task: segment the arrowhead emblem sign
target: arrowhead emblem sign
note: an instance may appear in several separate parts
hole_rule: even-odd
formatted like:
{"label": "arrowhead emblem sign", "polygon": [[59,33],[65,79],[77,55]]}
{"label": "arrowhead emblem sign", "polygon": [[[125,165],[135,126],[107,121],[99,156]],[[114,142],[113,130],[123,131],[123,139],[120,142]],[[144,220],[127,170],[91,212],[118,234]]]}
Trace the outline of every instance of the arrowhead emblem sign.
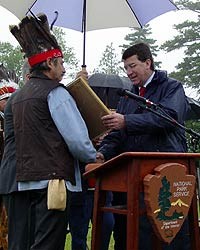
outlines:
{"label": "arrowhead emblem sign", "polygon": [[195,183],[195,176],[186,174],[186,166],[176,163],[167,163],[159,166],[154,169],[155,175],[148,174],[144,178],[144,184],[145,202],[147,209],[147,213],[152,223],[155,232],[158,237],[165,242],[170,243],[174,238],[179,231],[188,213],[194,193]]}

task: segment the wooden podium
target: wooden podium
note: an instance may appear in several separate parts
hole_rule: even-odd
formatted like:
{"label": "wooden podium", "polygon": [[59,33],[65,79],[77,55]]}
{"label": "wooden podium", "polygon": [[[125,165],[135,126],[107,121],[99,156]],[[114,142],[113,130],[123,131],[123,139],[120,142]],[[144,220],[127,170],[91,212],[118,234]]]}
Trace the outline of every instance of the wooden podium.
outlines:
{"label": "wooden podium", "polygon": [[[92,250],[100,250],[101,234],[102,216],[103,212],[109,212],[126,215],[127,217],[127,250],[138,250],[139,219],[139,216],[147,211],[139,211],[139,193],[144,191],[143,182],[144,177],[148,174],[154,174],[154,169],[162,164],[171,163],[175,163],[185,165],[187,169],[187,174],[196,176],[196,161],[200,158],[200,154],[196,153],[170,153],[136,152],[138,153],[128,152],[129,153],[124,153],[102,164],[88,164],[86,168],[86,172],[84,175],[86,178],[95,176],[96,180],[94,205],[93,216],[92,239]],[[188,214],[192,249],[195,250],[200,250],[200,238],[198,221],[197,202],[197,188],[195,188],[194,194],[189,212]],[[124,206],[104,207],[106,191],[127,192],[127,204]],[[152,249],[156,250],[161,249],[161,242],[155,235],[154,245]]]}

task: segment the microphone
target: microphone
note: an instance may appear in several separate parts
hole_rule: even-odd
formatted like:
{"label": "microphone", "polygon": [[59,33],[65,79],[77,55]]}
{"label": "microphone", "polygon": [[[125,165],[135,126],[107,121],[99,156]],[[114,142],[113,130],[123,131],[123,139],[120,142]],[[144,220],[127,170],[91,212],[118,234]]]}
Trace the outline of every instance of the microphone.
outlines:
{"label": "microphone", "polygon": [[141,102],[149,107],[157,108],[158,106],[158,105],[143,97],[135,94],[130,91],[126,89],[120,89],[117,91],[118,95],[122,96],[126,96],[137,101]]}

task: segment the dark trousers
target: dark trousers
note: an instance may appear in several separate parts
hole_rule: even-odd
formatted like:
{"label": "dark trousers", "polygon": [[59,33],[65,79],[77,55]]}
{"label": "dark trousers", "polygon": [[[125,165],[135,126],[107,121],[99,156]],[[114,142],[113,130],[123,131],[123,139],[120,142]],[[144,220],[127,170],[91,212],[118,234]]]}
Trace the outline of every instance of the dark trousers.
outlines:
{"label": "dark trousers", "polygon": [[[47,207],[47,189],[43,189],[39,190],[35,190],[19,192],[16,192],[15,195],[9,195],[6,202],[7,204],[9,220],[9,242],[11,245],[8,250],[63,250],[65,245],[66,234],[67,226],[67,215],[66,211],[48,210]],[[22,218],[22,222],[20,221]]]}
{"label": "dark trousers", "polygon": [[[152,246],[153,242],[153,229],[149,220],[147,216],[141,216],[139,220],[139,250],[154,250]],[[117,250],[126,250],[126,238],[127,232],[126,227],[127,225],[126,220],[126,216],[117,214],[114,214],[115,222],[114,230],[113,231],[113,235],[115,242],[114,249]],[[188,220],[186,219],[181,229],[175,238],[169,245],[165,243],[163,243],[162,248],[164,250],[191,250],[188,224]],[[112,204],[115,205],[125,205],[127,200],[126,193],[122,193],[114,192],[113,195],[113,200]],[[140,208],[144,208],[145,204],[144,203],[143,194],[141,194],[140,197]]]}
{"label": "dark trousers", "polygon": [[3,195],[3,201],[5,205],[7,213],[8,219],[8,249],[11,250],[27,250],[28,248],[28,221],[29,201],[27,193],[28,192],[14,192],[12,193],[7,195]]}
{"label": "dark trousers", "polygon": [[[94,191],[87,191],[87,184],[83,179],[83,192],[69,192],[69,212],[68,210],[69,218],[69,224],[70,232],[72,236],[72,250],[87,250],[87,238],[89,223],[92,218],[93,207],[94,199]],[[110,237],[113,229],[114,221],[112,213],[104,213],[103,221],[102,230],[101,250],[108,250],[109,248]],[[109,206],[111,205],[111,193],[108,193],[106,204]]]}

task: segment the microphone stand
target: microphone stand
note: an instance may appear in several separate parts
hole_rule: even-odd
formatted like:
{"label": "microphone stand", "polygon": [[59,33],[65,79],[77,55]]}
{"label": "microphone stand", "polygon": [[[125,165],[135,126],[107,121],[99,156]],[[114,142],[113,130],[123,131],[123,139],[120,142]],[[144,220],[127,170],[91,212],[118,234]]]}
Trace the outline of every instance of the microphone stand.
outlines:
{"label": "microphone stand", "polygon": [[[164,119],[173,124],[173,125],[185,130],[185,132],[186,132],[191,136],[191,140],[193,147],[194,150],[192,151],[196,152],[199,144],[200,138],[200,134],[195,131],[184,126],[177,121],[173,118],[168,115],[169,114],[164,114],[163,110],[158,106],[151,108],[151,107],[147,105],[149,104],[145,105],[143,104],[138,102],[138,104],[140,107],[149,111]],[[158,109],[163,113],[159,113],[159,112],[155,110]]]}
{"label": "microphone stand", "polygon": [[[149,111],[157,115],[158,116],[163,118],[169,122],[173,124],[173,125],[185,130],[191,137],[192,138],[191,141],[193,145],[193,152],[196,152],[198,147],[200,138],[200,134],[191,129],[189,129],[185,127],[179,123],[174,119],[167,114],[158,104],[156,104],[145,98],[137,95],[126,89],[121,89],[118,94],[121,96],[126,96],[136,101],[140,107]],[[160,112],[155,111],[157,110],[158,108]]]}
{"label": "microphone stand", "polygon": [[[146,105],[141,103],[138,101],[137,101],[139,106],[151,112],[164,119],[173,124],[173,125],[185,130],[191,137],[191,142],[193,149],[194,154],[197,150],[199,145],[200,138],[200,134],[198,133],[193,130],[186,127],[177,122],[177,121],[167,114],[163,114],[165,113],[162,109],[162,108],[157,105],[151,106],[153,107],[152,109],[149,105],[148,107],[148,102]],[[196,169],[197,179],[198,192],[200,195],[200,170],[199,161],[198,161]],[[159,109],[162,113],[160,113],[157,111],[155,110]]]}

